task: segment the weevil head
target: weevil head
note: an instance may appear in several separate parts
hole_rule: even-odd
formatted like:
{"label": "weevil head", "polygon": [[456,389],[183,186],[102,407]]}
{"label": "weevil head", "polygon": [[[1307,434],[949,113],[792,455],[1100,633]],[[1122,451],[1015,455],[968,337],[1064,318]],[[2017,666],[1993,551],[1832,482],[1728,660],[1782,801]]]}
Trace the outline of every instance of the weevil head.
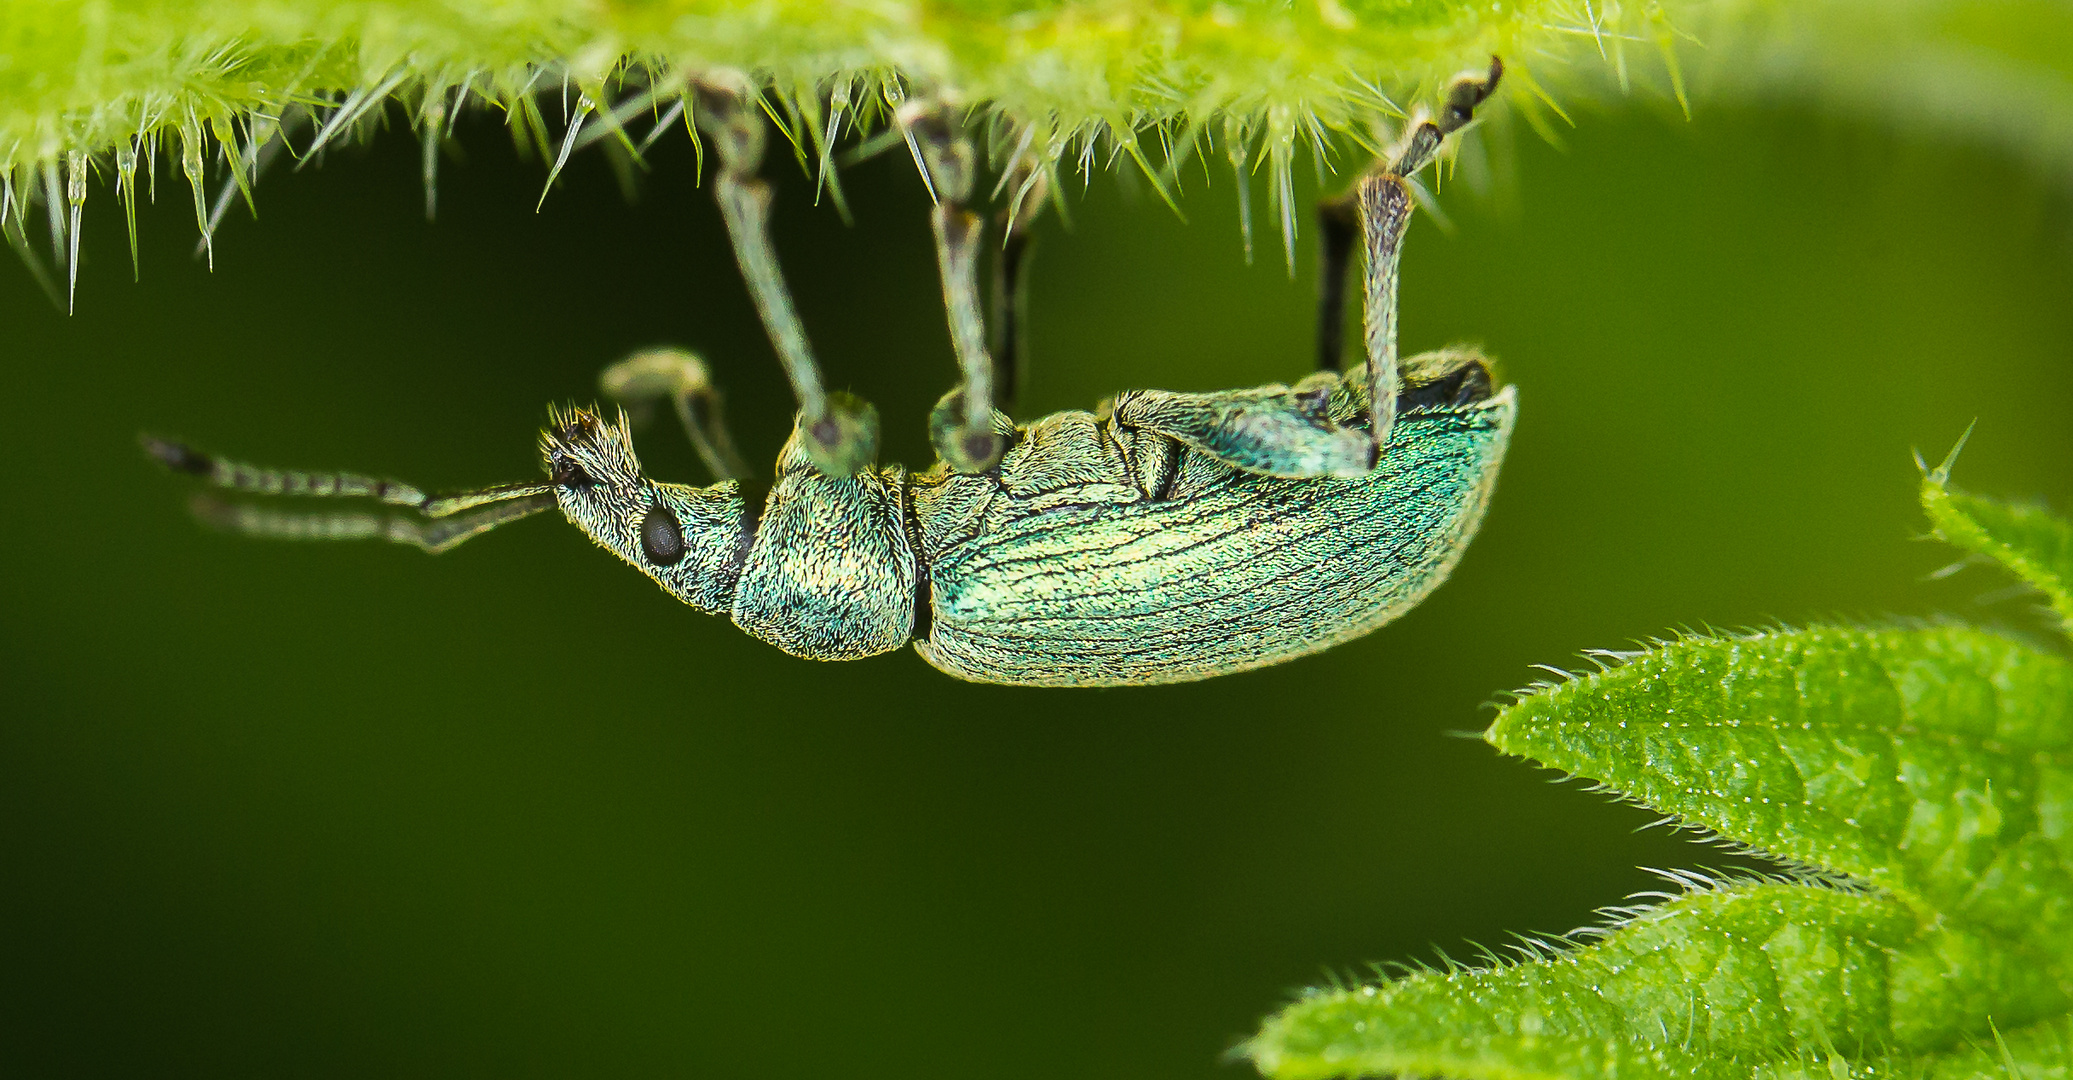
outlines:
{"label": "weevil head", "polygon": [[632,562],[639,554],[640,524],[654,503],[653,485],[643,476],[623,414],[614,423],[587,409],[550,410],[550,424],[541,437],[542,464],[553,485],[557,503],[567,518],[602,545]]}
{"label": "weevil head", "polygon": [[646,574],[678,598],[706,610],[724,610],[731,598],[732,579],[729,517],[739,517],[740,499],[730,491],[658,483],[643,475],[624,412],[610,421],[587,409],[551,410],[549,427],[541,435],[542,462],[564,516],[598,543]]}

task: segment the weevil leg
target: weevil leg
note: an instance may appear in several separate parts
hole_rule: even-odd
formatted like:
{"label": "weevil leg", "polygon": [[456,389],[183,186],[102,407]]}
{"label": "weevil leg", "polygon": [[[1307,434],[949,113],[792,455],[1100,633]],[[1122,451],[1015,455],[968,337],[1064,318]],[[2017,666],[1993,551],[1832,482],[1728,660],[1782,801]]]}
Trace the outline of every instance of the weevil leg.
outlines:
{"label": "weevil leg", "polygon": [[998,463],[1007,444],[993,424],[997,367],[988,346],[977,281],[977,264],[985,233],[985,218],[969,208],[976,167],[974,148],[948,102],[918,99],[901,105],[895,119],[916,149],[936,200],[931,218],[951,339],[962,376],[962,384],[945,395],[930,413],[930,436],[939,456],[957,473],[978,474]]}
{"label": "weevil leg", "polygon": [[1403,241],[1414,206],[1408,180],[1435,157],[1445,137],[1472,121],[1475,108],[1493,92],[1503,73],[1502,62],[1494,56],[1488,71],[1458,76],[1450,85],[1438,115],[1415,114],[1391,156],[1358,182],[1352,195],[1357,202],[1364,241],[1364,321],[1370,428],[1377,456],[1386,448],[1397,411],[1400,380],[1398,345],[1398,274]]}
{"label": "weevil leg", "polygon": [[1126,392],[1115,397],[1111,410],[1114,423],[1124,428],[1158,433],[1207,454],[1232,467],[1265,475],[1294,478],[1361,476],[1373,469],[1376,449],[1366,430],[1340,423],[1331,414],[1333,390],[1342,380],[1334,373],[1318,373],[1291,387],[1275,384],[1252,389],[1197,393],[1151,390]]}
{"label": "weevil leg", "polygon": [[1048,194],[1048,175],[1040,163],[1027,154],[1018,157],[1003,178],[999,189],[1008,193],[1008,205],[995,215],[1003,240],[994,263],[991,327],[997,379],[997,396],[1003,409],[1013,409],[1027,352],[1026,330],[1027,280],[1025,273],[1031,252],[1031,229]]}
{"label": "weevil leg", "polygon": [[785,284],[769,236],[770,187],[756,176],[763,155],[764,129],[756,88],[739,72],[715,71],[701,77],[693,83],[697,125],[717,150],[720,166],[714,189],[741,270],[799,403],[798,427],[805,435],[804,449],[818,470],[832,477],[847,477],[864,471],[877,459],[878,421],[874,407],[848,393],[827,391]]}
{"label": "weevil leg", "polygon": [[1365,238],[1364,307],[1366,396],[1369,404],[1370,436],[1377,456],[1386,448],[1397,410],[1399,367],[1398,344],[1398,293],[1401,246],[1414,206],[1404,177],[1387,172],[1364,177],[1355,188]]}
{"label": "weevil leg", "polygon": [[[1117,396],[1112,411],[1115,424],[1157,432],[1246,471],[1284,477],[1359,476],[1372,470],[1386,444],[1399,407],[1404,376],[1412,376],[1417,393],[1435,395],[1425,384],[1458,376],[1456,390],[1473,380],[1464,362],[1454,363],[1452,354],[1432,354],[1401,365],[1397,349],[1398,262],[1413,206],[1407,179],[1432,160],[1446,135],[1466,125],[1501,76],[1502,65],[1494,59],[1489,71],[1456,78],[1437,118],[1415,116],[1395,152],[1357,183],[1349,195],[1320,207],[1327,240],[1319,322],[1319,372],[1294,385],[1212,393],[1132,392]],[[1367,358],[1363,373],[1336,374],[1345,277],[1355,221],[1364,239],[1364,319]],[[1357,426],[1358,417],[1334,407],[1335,393],[1343,386],[1352,393],[1335,395],[1340,403],[1365,400],[1369,423],[1365,432]],[[1485,388],[1488,370],[1477,365]]]}
{"label": "weevil leg", "polygon": [[1354,198],[1343,196],[1320,201],[1317,210],[1321,238],[1320,245],[1321,258],[1316,339],[1318,352],[1317,365],[1319,371],[1336,372],[1343,368],[1344,318],[1348,272],[1360,227],[1360,219]]}
{"label": "weevil leg", "polygon": [[751,473],[736,447],[722,410],[723,399],[699,356],[685,349],[663,348],[638,352],[606,367],[600,374],[600,389],[606,397],[630,406],[665,398],[670,401],[696,452],[716,480],[746,479]]}

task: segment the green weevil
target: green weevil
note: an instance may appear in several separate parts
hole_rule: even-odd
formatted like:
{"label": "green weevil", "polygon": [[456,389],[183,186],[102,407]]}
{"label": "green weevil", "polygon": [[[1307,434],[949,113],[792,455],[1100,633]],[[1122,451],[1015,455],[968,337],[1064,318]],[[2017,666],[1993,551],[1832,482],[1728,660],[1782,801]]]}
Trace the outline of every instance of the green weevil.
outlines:
{"label": "green weevil", "polygon": [[[378,537],[440,552],[501,524],[552,508],[676,597],[796,656],[826,660],[870,657],[911,643],[931,665],[965,680],[1021,685],[1100,686],[1189,681],[1281,662],[1366,634],[1411,608],[1447,577],[1483,518],[1515,418],[1516,398],[1474,350],[1453,349],[1397,359],[1397,262],[1413,204],[1408,181],[1492,91],[1503,68],[1494,58],[1489,70],[1455,79],[1437,116],[1415,115],[1396,147],[1344,197],[1323,205],[1325,268],[1318,372],[1294,384],[1213,393],[1127,392],[1094,413],[1067,410],[1018,426],[993,404],[1012,390],[1017,315],[1011,302],[997,316],[995,346],[988,350],[974,270],[983,222],[969,208],[972,151],[945,102],[905,102],[896,117],[938,202],[933,217],[952,339],[965,379],[933,411],[929,430],[942,460],[926,473],[876,465],[877,417],[868,403],[824,389],[767,241],[769,190],[755,178],[762,136],[752,88],[740,75],[712,74],[696,83],[698,122],[721,158],[716,194],[753,296],[801,403],[769,486],[752,483],[720,415],[720,397],[698,357],[676,349],[644,352],[605,369],[603,392],[630,405],[668,399],[718,482],[706,488],[654,481],[641,471],[625,411],[555,410],[539,444],[547,479],[434,497],[396,480],[255,468],[151,437],[145,447],[167,466],[249,494],[368,498],[402,509],[388,514],[290,515],[255,504],[198,499],[203,514],[239,532],[290,538]],[[1345,275],[1356,231],[1364,239],[1365,363],[1337,371]],[[1014,295],[1028,216],[1007,221],[1001,286]],[[1042,169],[1017,162],[1003,185],[1042,197]]]}

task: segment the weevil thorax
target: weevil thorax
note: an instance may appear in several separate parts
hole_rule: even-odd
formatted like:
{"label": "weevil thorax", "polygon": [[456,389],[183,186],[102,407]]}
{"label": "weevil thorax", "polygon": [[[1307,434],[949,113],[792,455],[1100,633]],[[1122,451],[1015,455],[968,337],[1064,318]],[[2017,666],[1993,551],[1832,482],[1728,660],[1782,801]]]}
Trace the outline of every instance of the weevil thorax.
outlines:
{"label": "weevil thorax", "polygon": [[623,411],[611,422],[585,409],[550,410],[550,424],[540,439],[544,467],[554,485],[557,502],[565,517],[599,544],[643,572],[682,601],[709,612],[728,612],[746,545],[743,500],[732,481],[704,489],[653,481],[642,474]]}

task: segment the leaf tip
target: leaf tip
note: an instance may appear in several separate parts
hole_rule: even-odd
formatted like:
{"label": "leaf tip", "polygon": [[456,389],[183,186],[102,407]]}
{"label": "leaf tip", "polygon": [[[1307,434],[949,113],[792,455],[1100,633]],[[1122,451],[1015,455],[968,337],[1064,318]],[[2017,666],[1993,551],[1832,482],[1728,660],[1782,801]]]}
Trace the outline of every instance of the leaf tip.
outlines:
{"label": "leaf tip", "polygon": [[1936,468],[1929,470],[1918,449],[1914,455],[1917,468],[1923,472],[1925,482],[1940,488],[1947,484],[1950,473],[1970,437],[1976,428],[1978,421],[1976,417],[1967,427],[1955,444]]}

